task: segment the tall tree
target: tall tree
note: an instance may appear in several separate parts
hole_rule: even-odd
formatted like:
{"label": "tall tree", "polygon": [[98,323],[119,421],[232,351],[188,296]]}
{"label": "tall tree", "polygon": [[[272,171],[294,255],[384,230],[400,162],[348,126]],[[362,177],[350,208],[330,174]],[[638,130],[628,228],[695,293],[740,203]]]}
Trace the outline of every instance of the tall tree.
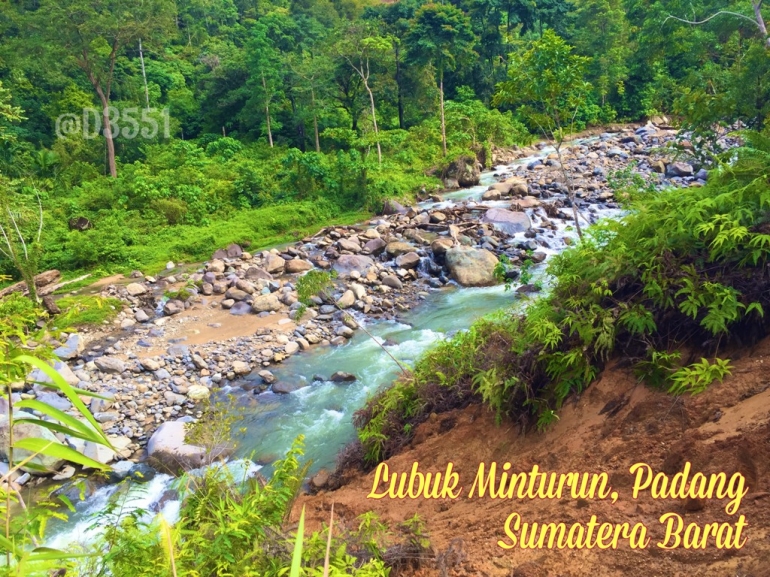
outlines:
{"label": "tall tree", "polygon": [[374,31],[367,28],[357,27],[351,27],[344,35],[338,46],[339,53],[356,73],[360,78],[369,97],[370,108],[378,155],[378,163],[382,164],[382,155],[374,96],[370,80],[371,76],[371,59],[376,58],[381,58],[392,49],[391,39],[380,36]]}
{"label": "tall tree", "polygon": [[65,58],[72,61],[86,76],[101,104],[103,132],[106,142],[109,171],[112,177],[117,177],[114,138],[110,115],[110,105],[117,58],[128,48],[134,48],[141,38],[146,47],[161,39],[173,26],[173,4],[164,0],[42,0],[38,9],[31,15],[34,27],[41,32],[45,41],[52,49],[60,51]]}
{"label": "tall tree", "polygon": [[542,38],[531,43],[529,49],[513,54],[507,81],[501,83],[493,100],[494,104],[505,104],[520,108],[520,113],[546,137],[553,140],[572,206],[577,232],[582,239],[572,180],[562,158],[562,146],[567,133],[574,131],[575,120],[581,108],[585,108],[590,92],[590,85],[585,79],[586,68],[590,59],[572,53],[573,48],[551,30],[546,30]]}
{"label": "tall tree", "polygon": [[283,78],[281,68],[281,56],[268,34],[268,29],[263,23],[259,22],[253,27],[251,38],[246,48],[246,58],[250,76],[248,84],[260,108],[264,110],[267,136],[270,147],[274,146],[271,119],[270,104],[279,93]]}
{"label": "tall tree", "polygon": [[597,91],[603,106],[609,97],[623,92],[623,83],[628,76],[627,59],[631,51],[629,43],[629,28],[621,0],[583,0],[575,12],[574,34],[571,39],[578,53],[585,56],[593,56],[589,69],[589,79]]}
{"label": "tall tree", "polygon": [[415,14],[411,28],[405,40],[407,46],[409,62],[425,65],[431,65],[436,69],[440,99],[440,110],[443,154],[447,154],[444,96],[444,79],[446,71],[454,71],[459,65],[469,62],[476,54],[473,49],[476,40],[469,18],[459,9],[451,5],[429,3],[420,8]]}
{"label": "tall tree", "polygon": [[304,51],[300,54],[292,53],[287,55],[286,62],[299,81],[292,83],[293,90],[300,95],[309,95],[310,99],[308,110],[312,118],[314,133],[314,144],[316,152],[320,152],[319,123],[319,115],[323,107],[320,93],[324,91],[324,85],[329,82],[332,69],[331,61],[322,55],[309,51]]}

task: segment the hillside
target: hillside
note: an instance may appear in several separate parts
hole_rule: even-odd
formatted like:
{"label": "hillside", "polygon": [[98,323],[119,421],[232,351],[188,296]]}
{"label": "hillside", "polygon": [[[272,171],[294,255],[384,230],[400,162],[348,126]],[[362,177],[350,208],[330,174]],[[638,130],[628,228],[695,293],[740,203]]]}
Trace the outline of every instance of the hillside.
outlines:
{"label": "hillside", "polygon": [[[479,404],[438,416],[419,426],[408,450],[385,461],[393,471],[408,471],[416,460],[422,470],[443,470],[452,461],[469,489],[480,462],[512,462],[514,471],[529,471],[536,463],[544,472],[609,472],[612,485],[622,495],[617,503],[564,499],[551,501],[468,499],[427,501],[423,499],[367,499],[375,473],[352,475],[341,489],[301,498],[294,510],[294,520],[304,504],[314,529],[327,522],[332,502],[338,523],[351,524],[357,515],[373,509],[392,528],[417,513],[425,520],[435,553],[461,548],[465,559],[444,575],[540,577],[611,576],[633,574],[641,565],[649,576],[726,576],[763,577],[770,575],[770,486],[767,478],[770,447],[770,338],[735,356],[733,375],[698,396],[675,398],[644,386],[619,361],[613,362],[581,396],[569,402],[560,413],[560,420],[544,433],[530,432],[524,435],[517,424],[508,420],[496,426],[493,413]],[[726,500],[652,500],[647,491],[635,502],[630,496],[633,479],[628,467],[640,461],[669,475],[679,472],[689,459],[693,471],[743,473],[750,488],[739,509],[748,522],[746,546],[737,551],[709,549],[661,551],[654,545],[663,539],[664,527],[657,520],[666,512],[680,513],[686,523],[736,522],[723,511]],[[495,543],[505,537],[503,529],[507,516],[516,510],[525,521],[584,523],[594,514],[602,521],[644,523],[650,531],[651,545],[644,551],[562,550],[503,550]],[[417,575],[442,575],[430,559]]]}

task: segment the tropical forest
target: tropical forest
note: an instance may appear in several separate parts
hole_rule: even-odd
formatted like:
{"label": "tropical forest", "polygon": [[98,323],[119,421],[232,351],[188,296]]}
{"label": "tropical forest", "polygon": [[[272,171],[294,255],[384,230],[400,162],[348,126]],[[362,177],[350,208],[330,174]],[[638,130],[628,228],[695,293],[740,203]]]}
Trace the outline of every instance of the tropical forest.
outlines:
{"label": "tropical forest", "polygon": [[0,577],[608,577],[635,574],[720,577],[770,576],[770,7],[757,0],[6,0],[0,3]]}

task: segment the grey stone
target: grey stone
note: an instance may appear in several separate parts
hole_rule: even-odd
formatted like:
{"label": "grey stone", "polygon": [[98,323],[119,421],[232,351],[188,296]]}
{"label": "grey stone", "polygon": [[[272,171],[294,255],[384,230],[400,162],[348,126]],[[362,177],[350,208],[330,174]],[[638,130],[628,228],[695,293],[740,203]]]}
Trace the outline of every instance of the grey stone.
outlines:
{"label": "grey stone", "polygon": [[494,274],[494,270],[498,262],[497,257],[486,249],[478,249],[466,247],[454,247],[446,252],[446,264],[452,277],[460,284],[464,286],[489,286],[497,283]]}
{"label": "grey stone", "polygon": [[359,272],[362,276],[366,274],[370,267],[374,266],[374,261],[369,257],[362,255],[341,255],[334,263],[333,268],[341,275],[348,275],[354,270]]}
{"label": "grey stone", "polygon": [[57,348],[53,352],[57,357],[63,360],[69,360],[78,356],[84,348],[83,340],[79,334],[71,334],[63,345]]}
{"label": "grey stone", "polygon": [[103,356],[95,359],[94,362],[97,368],[104,373],[108,373],[119,374],[125,371],[126,367],[124,362],[118,358],[107,356]]}

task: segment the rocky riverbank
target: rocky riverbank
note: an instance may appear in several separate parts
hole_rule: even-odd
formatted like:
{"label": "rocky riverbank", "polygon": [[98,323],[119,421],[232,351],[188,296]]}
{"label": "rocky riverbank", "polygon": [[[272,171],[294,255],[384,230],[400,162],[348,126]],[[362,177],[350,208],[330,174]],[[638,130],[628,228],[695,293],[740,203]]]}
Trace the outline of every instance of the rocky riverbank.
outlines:
{"label": "rocky riverbank", "polygon": [[[90,408],[115,446],[115,452],[69,439],[59,439],[101,462],[151,458],[157,466],[171,470],[199,464],[199,451],[185,444],[184,431],[177,421],[198,418],[200,402],[216,392],[230,393],[245,403],[265,389],[287,394],[304,384],[277,380],[270,369],[288,357],[314,346],[343,346],[364,323],[397,318],[431,292],[451,285],[484,286],[496,283],[494,271],[502,254],[510,261],[505,275],[515,280],[524,262],[540,263],[574,241],[572,208],[557,155],[540,146],[509,153],[495,173],[497,182],[479,191],[479,199],[453,202],[437,196],[408,208],[389,201],[383,215],[357,226],[327,228],[288,247],[253,254],[236,244],[217,251],[208,262],[189,268],[169,263],[166,273],[150,277],[137,272],[128,280],[103,287],[102,294],[119,298],[125,304],[114,325],[92,333],[65,335],[57,368],[72,385],[103,394],[108,400],[92,399]],[[600,135],[562,148],[562,157],[572,181],[583,224],[595,222],[598,209],[618,207],[607,182],[610,174],[633,165],[633,171],[662,184],[699,187],[708,176],[700,166],[676,159],[667,147],[675,141],[676,131],[651,125]],[[296,280],[310,269],[336,270],[336,292],[303,312],[296,295]],[[37,398],[67,411],[69,401],[39,383],[40,375],[32,374],[27,382],[16,385],[18,398]],[[74,469],[59,471],[63,463],[51,461],[44,464],[61,478],[74,473]],[[318,380],[344,380],[356,377],[344,373],[318,376]],[[478,184],[479,169],[463,177]],[[518,286],[519,291],[537,290],[537,286]],[[28,436],[45,435],[29,427]],[[16,483],[30,480],[25,473]]]}

